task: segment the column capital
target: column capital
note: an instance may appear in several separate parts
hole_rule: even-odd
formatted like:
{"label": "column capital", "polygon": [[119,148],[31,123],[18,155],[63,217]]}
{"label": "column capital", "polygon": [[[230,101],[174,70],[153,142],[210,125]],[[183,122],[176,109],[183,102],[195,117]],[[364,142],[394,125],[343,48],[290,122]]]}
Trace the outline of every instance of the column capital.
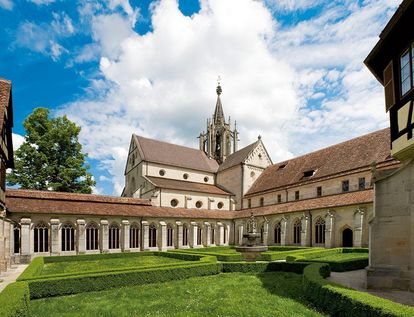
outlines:
{"label": "column capital", "polygon": [[142,223],[141,224],[145,226],[148,226],[149,224],[149,222],[144,220],[140,222]]}
{"label": "column capital", "polygon": [[159,221],[159,225],[161,226],[165,226],[168,224],[164,221]]}
{"label": "column capital", "polygon": [[100,224],[103,225],[108,225],[109,224],[108,220],[102,219],[101,221],[100,219]]}
{"label": "column capital", "polygon": [[123,225],[129,225],[130,224],[129,220],[122,220],[121,223]]}
{"label": "column capital", "polygon": [[76,222],[78,225],[85,225],[86,223],[87,222],[83,219],[77,219]]}
{"label": "column capital", "polygon": [[357,214],[364,215],[367,209],[366,207],[357,207],[354,213],[355,216]]}
{"label": "column capital", "polygon": [[53,225],[59,225],[60,224],[60,220],[56,218],[52,219],[50,219],[50,224]]}
{"label": "column capital", "polygon": [[180,221],[177,221],[175,222],[177,226],[181,226],[184,224]]}
{"label": "column capital", "polygon": [[31,223],[31,218],[21,218],[20,223],[23,225],[30,225]]}

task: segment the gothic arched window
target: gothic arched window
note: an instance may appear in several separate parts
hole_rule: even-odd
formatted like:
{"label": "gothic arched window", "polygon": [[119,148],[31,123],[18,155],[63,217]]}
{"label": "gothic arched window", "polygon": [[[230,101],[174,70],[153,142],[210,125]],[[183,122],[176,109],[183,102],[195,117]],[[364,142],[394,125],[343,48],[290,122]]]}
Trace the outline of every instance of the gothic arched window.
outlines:
{"label": "gothic arched window", "polygon": [[75,230],[71,223],[67,223],[62,226],[61,233],[61,247],[62,251],[74,251],[75,249]]}
{"label": "gothic arched window", "polygon": [[318,244],[324,244],[325,242],[325,226],[326,228],[325,221],[320,217],[319,217],[316,222],[315,225],[315,243]]}
{"label": "gothic arched window", "polygon": [[38,223],[34,229],[34,252],[48,252],[49,250],[49,234],[47,225],[44,222]]}
{"label": "gothic arched window", "polygon": [[119,249],[120,245],[119,240],[120,232],[119,228],[117,224],[114,223],[110,225],[109,230],[109,249]]}
{"label": "gothic arched window", "polygon": [[167,246],[171,247],[172,245],[173,247],[173,227],[171,225],[167,225]]}
{"label": "gothic arched window", "polygon": [[99,230],[97,224],[93,223],[89,223],[86,227],[86,250],[98,250],[99,246]]}
{"label": "gothic arched window", "polygon": [[140,228],[138,224],[135,223],[130,226],[130,248],[139,248],[140,246]]}
{"label": "gothic arched window", "polygon": [[274,243],[276,244],[280,244],[281,242],[281,223],[279,222],[275,225],[274,232]]}
{"label": "gothic arched window", "polygon": [[299,219],[297,219],[294,223],[293,231],[294,235],[294,239],[293,239],[294,244],[300,244],[301,242],[301,220]]}
{"label": "gothic arched window", "polygon": [[149,228],[149,247],[156,247],[157,245],[156,241],[157,235],[157,229],[155,224],[151,224]]}

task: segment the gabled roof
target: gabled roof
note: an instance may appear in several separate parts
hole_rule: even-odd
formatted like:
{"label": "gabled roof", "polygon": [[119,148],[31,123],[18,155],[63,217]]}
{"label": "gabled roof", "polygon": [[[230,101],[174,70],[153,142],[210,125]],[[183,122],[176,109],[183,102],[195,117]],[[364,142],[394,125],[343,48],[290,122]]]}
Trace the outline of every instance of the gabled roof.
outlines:
{"label": "gabled roof", "polygon": [[155,186],[161,188],[186,191],[199,192],[210,194],[225,195],[233,195],[233,194],[218,187],[214,185],[210,184],[206,184],[187,181],[176,180],[149,176],[145,177]]}
{"label": "gabled roof", "polygon": [[242,163],[256,147],[256,146],[262,141],[258,140],[257,141],[233,153],[229,156],[226,159],[219,167],[218,171],[222,171]]}
{"label": "gabled roof", "polygon": [[133,136],[136,141],[142,160],[157,163],[169,165],[212,173],[216,172],[218,168],[218,163],[213,159],[209,159],[203,151],[196,149],[147,138],[133,134]]}
{"label": "gabled roof", "polygon": [[[387,128],[357,138],[322,149],[299,157],[270,166],[262,173],[245,195],[251,195],[257,193],[289,186],[307,181],[311,181],[338,174],[348,171],[357,170],[361,168],[369,168],[373,161],[378,163],[386,161],[394,161],[390,156],[390,130]],[[314,171],[314,175],[308,178],[303,176],[305,171]]]}

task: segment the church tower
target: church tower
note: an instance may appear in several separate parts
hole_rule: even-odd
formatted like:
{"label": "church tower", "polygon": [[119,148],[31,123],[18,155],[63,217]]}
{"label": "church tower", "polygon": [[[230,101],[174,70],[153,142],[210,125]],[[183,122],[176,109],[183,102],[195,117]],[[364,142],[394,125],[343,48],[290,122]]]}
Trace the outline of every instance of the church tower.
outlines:
{"label": "church tower", "polygon": [[207,129],[206,133],[202,132],[199,137],[199,142],[200,150],[204,151],[209,157],[215,159],[221,165],[229,155],[237,151],[238,141],[238,133],[235,122],[234,130],[231,130],[231,125],[230,118],[226,124],[224,113],[220,96],[222,92],[222,89],[219,82],[216,89],[217,99],[215,110],[211,119],[207,119]]}

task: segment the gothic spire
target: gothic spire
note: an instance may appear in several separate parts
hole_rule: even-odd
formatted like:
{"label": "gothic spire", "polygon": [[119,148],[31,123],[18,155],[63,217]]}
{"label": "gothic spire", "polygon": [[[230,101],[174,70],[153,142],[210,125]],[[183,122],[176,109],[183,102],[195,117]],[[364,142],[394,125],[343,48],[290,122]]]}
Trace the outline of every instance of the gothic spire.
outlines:
{"label": "gothic spire", "polygon": [[220,82],[218,82],[218,85],[216,89],[217,96],[217,100],[213,118],[214,118],[214,123],[217,124],[224,124],[225,122],[224,114],[221,101],[220,96],[222,92],[222,89],[220,85]]}

